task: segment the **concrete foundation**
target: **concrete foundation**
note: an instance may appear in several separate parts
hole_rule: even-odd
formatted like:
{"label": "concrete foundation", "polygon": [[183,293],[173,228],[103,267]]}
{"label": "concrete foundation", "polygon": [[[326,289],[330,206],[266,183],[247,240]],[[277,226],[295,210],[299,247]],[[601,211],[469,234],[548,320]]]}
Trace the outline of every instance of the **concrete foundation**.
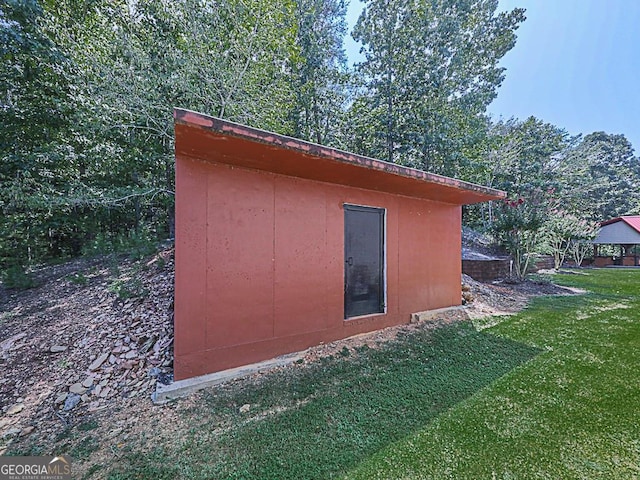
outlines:
{"label": "concrete foundation", "polygon": [[304,351],[281,356],[276,358],[240,367],[230,369],[214,373],[176,381],[168,385],[158,383],[155,391],[151,396],[153,403],[157,405],[165,404],[169,402],[189,395],[205,388],[214,386],[225,382],[288,365],[302,358],[304,354]]}
{"label": "concrete foundation", "polygon": [[[289,354],[268,360],[244,366],[233,368],[218,372],[176,381],[168,385],[158,383],[155,392],[150,396],[155,405],[162,405],[177,399],[185,397],[200,390],[211,387],[233,380],[249,376],[258,373],[289,365],[303,358],[308,349],[302,351]],[[444,318],[468,318],[465,307],[461,306],[454,306],[413,313],[410,318],[412,324]],[[371,335],[375,332],[366,332],[348,338],[344,340]]]}

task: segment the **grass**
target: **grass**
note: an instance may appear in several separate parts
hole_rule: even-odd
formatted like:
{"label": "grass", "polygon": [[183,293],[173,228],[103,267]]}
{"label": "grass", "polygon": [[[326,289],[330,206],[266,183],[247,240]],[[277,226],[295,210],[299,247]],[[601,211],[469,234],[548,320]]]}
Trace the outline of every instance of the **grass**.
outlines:
{"label": "grass", "polygon": [[[463,401],[538,354],[540,349],[478,331],[466,322],[403,336],[381,348],[342,349],[334,358],[326,358],[311,367],[289,369],[267,376],[260,383],[226,393],[211,391],[201,397],[197,406],[185,414],[189,427],[177,432],[173,443],[154,441],[153,446],[133,446],[131,453],[118,461],[118,466],[110,472],[110,479],[148,478],[165,479],[319,479],[340,477],[378,451],[421,430],[444,412]],[[239,407],[246,404],[252,405],[248,414],[239,414]]]}
{"label": "grass", "polygon": [[538,299],[518,316],[501,318],[499,323],[483,331],[502,339],[525,343],[543,351],[535,359],[499,379],[481,391],[454,406],[421,431],[382,450],[353,469],[346,477],[357,479],[393,478],[456,479],[627,479],[640,478],[640,425],[638,412],[640,394],[640,272],[628,270],[595,270],[586,275],[559,276],[560,283],[588,289],[591,293],[578,297],[548,297]]}
{"label": "grass", "polygon": [[[260,382],[202,394],[196,406],[182,412],[185,427],[178,427],[172,441],[163,439],[127,445],[129,450],[110,470],[109,479],[312,479],[316,478],[391,479],[579,479],[640,478],[640,424],[637,410],[640,403],[640,272],[628,270],[594,270],[585,275],[558,276],[559,282],[591,291],[581,296],[539,298],[519,315],[472,323],[462,323],[402,336],[382,348],[344,349],[310,367],[288,369],[265,376]],[[239,408],[249,403],[250,413],[240,414]]]}

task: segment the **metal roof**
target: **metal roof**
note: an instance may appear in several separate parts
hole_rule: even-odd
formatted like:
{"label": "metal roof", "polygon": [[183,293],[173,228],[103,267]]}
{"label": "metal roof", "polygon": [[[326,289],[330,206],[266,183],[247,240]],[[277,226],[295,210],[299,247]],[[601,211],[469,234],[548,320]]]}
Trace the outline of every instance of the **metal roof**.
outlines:
{"label": "metal roof", "polygon": [[313,180],[421,198],[458,205],[477,203],[505,198],[507,194],[502,191],[343,151],[242,125],[188,110],[174,109],[176,155],[184,155],[197,159]]}

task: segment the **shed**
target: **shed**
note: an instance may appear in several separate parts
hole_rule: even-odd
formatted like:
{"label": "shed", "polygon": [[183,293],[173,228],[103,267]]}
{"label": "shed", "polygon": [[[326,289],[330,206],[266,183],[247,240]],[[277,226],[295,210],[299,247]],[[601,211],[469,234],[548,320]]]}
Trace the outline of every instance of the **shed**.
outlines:
{"label": "shed", "polygon": [[409,322],[413,313],[461,304],[461,206],[505,197],[504,192],[267,132],[186,110],[174,110],[176,166],[176,253],[174,375],[177,380],[245,365],[361,333]]}
{"label": "shed", "polygon": [[[634,247],[640,244],[640,216],[622,216],[602,222],[597,237],[593,240],[594,248],[594,266],[618,265],[625,266],[637,266],[639,262],[637,251]],[[620,247],[620,255],[613,257],[598,256],[598,245],[614,245]]]}

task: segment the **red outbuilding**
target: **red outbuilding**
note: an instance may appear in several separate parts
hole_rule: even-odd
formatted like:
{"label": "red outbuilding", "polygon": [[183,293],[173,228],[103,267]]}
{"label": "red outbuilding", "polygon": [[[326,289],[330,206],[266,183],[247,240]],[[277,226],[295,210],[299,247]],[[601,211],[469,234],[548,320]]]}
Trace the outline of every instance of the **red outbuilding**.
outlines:
{"label": "red outbuilding", "polygon": [[176,186],[176,252],[174,374],[177,380],[253,363],[353,335],[409,322],[413,313],[461,304],[461,205],[503,198],[504,192],[263,131],[189,111],[175,109]]}

